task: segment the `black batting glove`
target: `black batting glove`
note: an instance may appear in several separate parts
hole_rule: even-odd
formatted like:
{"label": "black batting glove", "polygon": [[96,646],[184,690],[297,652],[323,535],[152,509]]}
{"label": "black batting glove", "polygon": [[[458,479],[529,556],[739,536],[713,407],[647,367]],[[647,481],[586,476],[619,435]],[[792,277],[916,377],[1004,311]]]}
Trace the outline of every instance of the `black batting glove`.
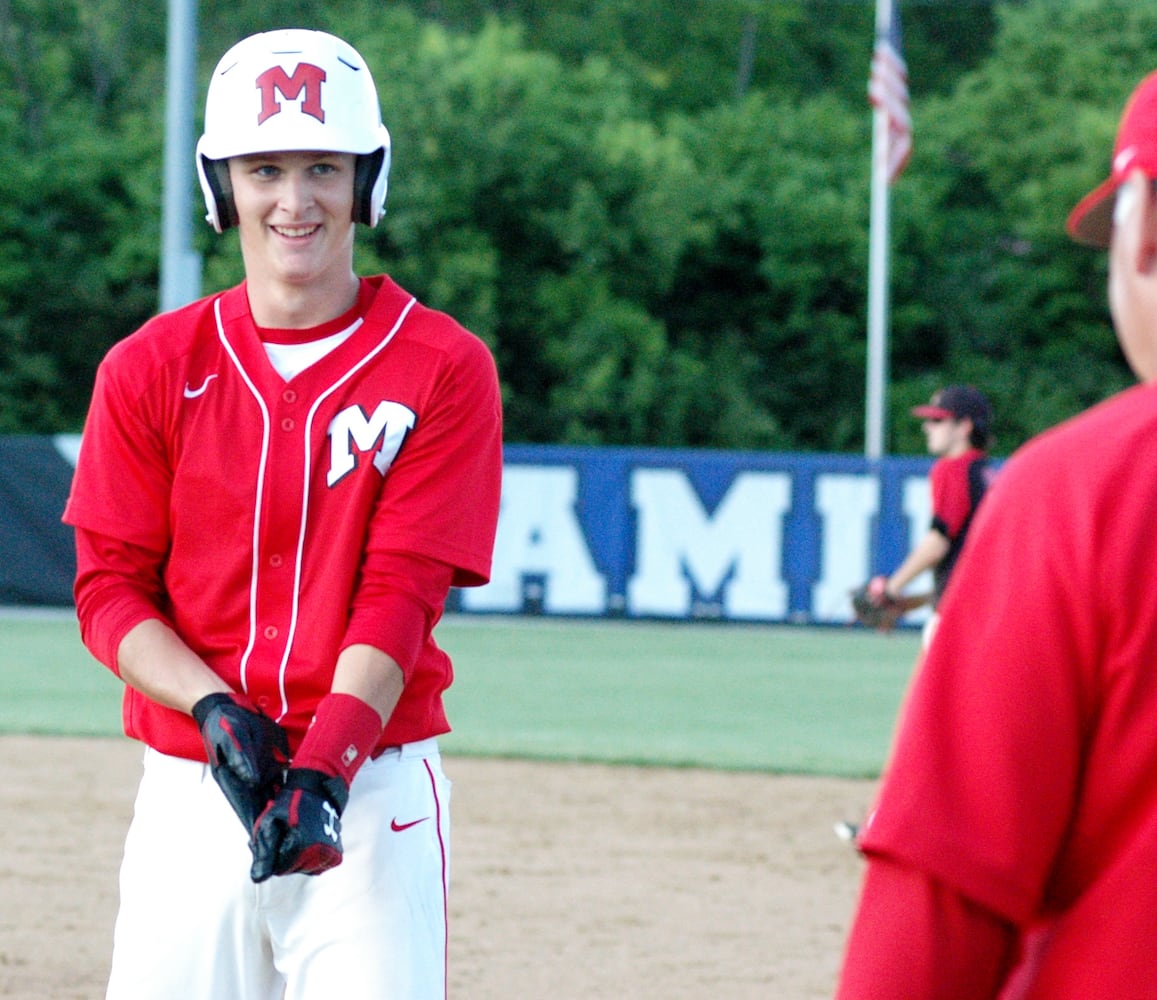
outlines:
{"label": "black batting glove", "polygon": [[252,832],[255,821],[280,788],[288,761],[289,750],[287,735],[280,725],[251,706],[242,695],[215,692],[200,699],[192,708],[192,716],[199,727],[213,776],[248,833]]}
{"label": "black batting glove", "polygon": [[273,876],[294,873],[317,875],[341,863],[342,850],[340,817],[348,800],[348,784],[341,778],[308,768],[290,768],[283,786],[256,822],[250,844],[253,855],[251,878],[257,884]]}

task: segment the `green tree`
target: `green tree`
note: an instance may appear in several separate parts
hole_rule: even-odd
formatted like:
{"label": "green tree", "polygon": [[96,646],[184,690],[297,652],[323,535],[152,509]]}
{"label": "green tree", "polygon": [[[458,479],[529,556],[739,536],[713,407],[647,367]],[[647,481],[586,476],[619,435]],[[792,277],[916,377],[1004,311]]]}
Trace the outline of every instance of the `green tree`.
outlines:
{"label": "green tree", "polygon": [[[874,3],[843,0],[795,0],[769,3],[765,0],[704,0],[678,3],[667,0],[457,0],[414,0],[409,4],[419,16],[432,19],[457,32],[476,33],[488,19],[500,18],[519,24],[529,47],[553,53],[568,65],[578,65],[593,57],[603,57],[629,76],[655,109],[695,111],[734,101],[755,90],[774,95],[813,96],[825,91],[862,104],[874,33]],[[974,67],[988,52],[995,23],[992,0],[971,0],[963,5],[926,0],[902,3],[906,47],[919,71],[913,82],[925,94],[946,92],[962,73]]]}
{"label": "green tree", "polygon": [[0,8],[0,116],[6,137],[0,155],[0,429],[8,431],[49,431],[78,426],[88,400],[94,366],[107,347],[144,320],[155,307],[156,255],[155,203],[159,171],[154,169],[158,123],[150,120],[156,76],[163,68],[152,45],[164,24],[148,11],[113,11],[121,5],[107,3],[7,4]]}
{"label": "green tree", "polygon": [[935,304],[920,317],[896,316],[895,408],[898,448],[918,448],[919,429],[903,417],[907,406],[926,397],[938,380],[969,379],[985,387],[994,396],[999,440],[1006,449],[1133,381],[1112,334],[1105,300],[1105,255],[1073,245],[1062,229],[1066,215],[1081,195],[1106,175],[1116,124],[1125,99],[1142,75],[1157,65],[1157,12],[1144,5],[1073,0],[1061,6],[1044,2],[1002,7],[993,54],[947,97],[930,101],[920,109],[913,166],[896,188],[896,300]]}
{"label": "green tree", "polygon": [[694,235],[693,206],[679,186],[695,179],[681,148],[637,115],[627,81],[599,59],[569,70],[554,56],[525,49],[517,29],[491,21],[475,36],[454,35],[393,13],[362,26],[383,78],[383,103],[394,135],[397,167],[385,226],[363,237],[363,262],[384,267],[410,289],[457,316],[494,346],[503,375],[508,436],[514,440],[626,441],[639,436],[662,397],[659,373],[668,353],[663,329],[649,314],[647,305],[669,285],[686,241]]}
{"label": "green tree", "polygon": [[[681,259],[679,274],[661,309],[674,341],[717,374],[703,389],[708,410],[682,431],[689,441],[743,447],[848,448],[860,430],[848,402],[862,397],[864,271],[867,249],[867,161],[862,155],[869,125],[865,114],[827,95],[803,102],[753,98],[681,121],[679,132],[694,155],[706,219],[705,233]],[[730,403],[711,399],[723,394]]]}
{"label": "green tree", "polygon": [[[853,451],[862,443],[870,125],[865,89],[872,42],[872,5],[814,0],[770,4],[749,0],[677,5],[666,0],[416,0],[404,2],[285,0],[272,22],[267,5],[201,0],[198,121],[209,71],[224,48],[253,31],[291,24],[324,28],[353,39],[375,69],[396,151],[388,213],[378,230],[359,233],[359,267],[386,270],[431,305],[449,311],[487,340],[500,360],[509,439]],[[1141,75],[1157,64],[1157,13],[1123,0],[983,0],[955,5],[902,0],[917,140],[911,165],[893,189],[891,451],[922,452],[923,442],[906,409],[945,381],[974,380],[994,396],[1002,449],[1132,381],[1107,323],[1104,256],[1070,245],[1061,228],[1066,211],[1105,171],[1121,103]],[[99,357],[156,309],[165,46],[164,8],[112,0],[12,0],[0,5],[0,313],[0,431],[78,429]],[[206,292],[235,283],[241,274],[235,234],[219,237],[201,225]]]}

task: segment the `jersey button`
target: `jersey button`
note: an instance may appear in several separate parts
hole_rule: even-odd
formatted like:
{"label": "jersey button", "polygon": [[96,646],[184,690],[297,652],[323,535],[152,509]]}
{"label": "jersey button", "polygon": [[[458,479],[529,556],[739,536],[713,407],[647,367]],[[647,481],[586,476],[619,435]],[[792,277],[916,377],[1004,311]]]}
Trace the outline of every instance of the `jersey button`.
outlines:
{"label": "jersey button", "polygon": [[264,635],[267,640],[275,640],[280,632],[276,626],[267,626],[264,630]]}
{"label": "jersey button", "polygon": [[263,695],[256,698],[256,703],[258,707],[263,709],[269,706],[270,698],[267,696]]}
{"label": "jersey button", "polygon": [[287,389],[282,393],[282,398],[284,402],[292,404],[297,401],[297,393],[291,389]]}
{"label": "jersey button", "polygon": [[283,431],[292,431],[295,426],[295,421],[291,418],[286,417],[281,422],[281,427]]}
{"label": "jersey button", "polygon": [[271,567],[276,568],[280,568],[283,564],[283,557],[279,554],[272,554],[269,558],[268,562]]}

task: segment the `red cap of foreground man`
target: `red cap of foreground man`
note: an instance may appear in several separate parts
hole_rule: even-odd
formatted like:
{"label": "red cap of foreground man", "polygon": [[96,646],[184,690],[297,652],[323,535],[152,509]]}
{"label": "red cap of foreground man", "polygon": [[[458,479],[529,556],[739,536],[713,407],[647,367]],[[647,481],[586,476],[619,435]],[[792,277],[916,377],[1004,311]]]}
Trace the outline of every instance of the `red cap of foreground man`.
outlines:
{"label": "red cap of foreground man", "polygon": [[1078,242],[1104,248],[1109,246],[1115,193],[1131,172],[1138,168],[1151,178],[1157,178],[1157,71],[1144,78],[1134,91],[1125,107],[1118,130],[1109,178],[1099,185],[1079,202],[1069,215],[1066,227],[1070,236]]}

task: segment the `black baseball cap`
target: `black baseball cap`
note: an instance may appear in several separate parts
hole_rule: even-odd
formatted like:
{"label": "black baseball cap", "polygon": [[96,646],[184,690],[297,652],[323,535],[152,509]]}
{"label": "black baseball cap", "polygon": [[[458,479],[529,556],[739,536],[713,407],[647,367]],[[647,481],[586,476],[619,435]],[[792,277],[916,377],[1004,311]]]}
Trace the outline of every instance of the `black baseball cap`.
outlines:
{"label": "black baseball cap", "polygon": [[936,420],[970,418],[978,429],[987,429],[991,416],[991,410],[987,398],[976,388],[966,385],[951,385],[936,392],[928,404],[914,407],[911,412],[917,418]]}

